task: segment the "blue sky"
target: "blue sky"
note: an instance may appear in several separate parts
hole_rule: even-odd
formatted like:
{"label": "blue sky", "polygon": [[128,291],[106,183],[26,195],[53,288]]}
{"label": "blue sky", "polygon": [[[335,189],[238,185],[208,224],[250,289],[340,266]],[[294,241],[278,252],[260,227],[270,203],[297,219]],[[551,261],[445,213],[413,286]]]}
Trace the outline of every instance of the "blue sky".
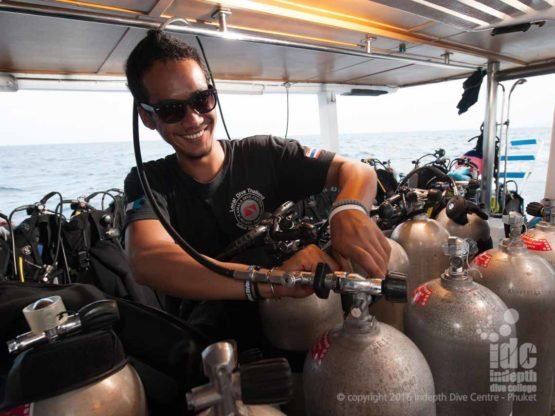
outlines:
{"label": "blue sky", "polygon": [[[50,143],[131,141],[131,98],[128,92],[109,92],[41,91],[22,90],[15,93],[0,92],[0,145]],[[338,97],[339,132],[346,133],[478,129],[484,117],[486,88],[484,82],[480,95],[480,100],[465,114],[458,116],[456,106],[462,93],[462,80],[403,89],[395,93],[377,97]],[[221,100],[228,127],[232,137],[242,137],[253,134],[269,133],[282,136],[285,132],[286,118],[286,99],[284,94],[268,94],[259,96],[231,95],[221,94]],[[529,78],[527,83],[518,86],[513,94],[511,106],[511,127],[552,127],[555,105],[555,73],[547,76]],[[319,134],[318,104],[316,95],[292,95],[290,97],[290,115],[289,136]],[[143,129],[140,136],[144,139],[158,139],[156,133]],[[220,122],[216,131],[217,137],[224,137],[224,131]],[[513,80],[505,83],[506,89],[510,90]]]}

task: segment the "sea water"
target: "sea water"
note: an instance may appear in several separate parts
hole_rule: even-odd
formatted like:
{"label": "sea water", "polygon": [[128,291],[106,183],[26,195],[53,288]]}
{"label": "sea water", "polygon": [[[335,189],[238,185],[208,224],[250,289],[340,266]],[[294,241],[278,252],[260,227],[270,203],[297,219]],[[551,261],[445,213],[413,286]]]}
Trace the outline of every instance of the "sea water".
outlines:
{"label": "sea water", "polygon": [[[0,146],[0,211],[8,215],[16,207],[37,202],[49,191],[59,191],[66,200],[111,188],[123,188],[124,178],[135,163],[132,142],[113,142],[109,143],[84,143],[17,146]],[[475,146],[476,142],[467,142],[479,132],[470,130],[454,131],[340,134],[339,153],[358,160],[371,157],[384,161],[389,160],[397,172],[407,173],[413,168],[412,161],[427,153],[431,153],[440,148],[444,149],[448,158],[459,157]],[[551,132],[549,128],[515,129],[510,132],[510,139],[527,138],[538,138],[537,160],[531,168],[531,176],[525,181],[520,181],[520,191],[526,203],[540,200],[544,195]],[[173,149],[163,141],[146,141],[141,145],[143,160],[157,159],[171,153]],[[302,143],[311,147],[321,147],[319,135],[295,137]],[[422,162],[428,162],[434,158],[425,158]],[[57,202],[53,199],[53,208]]]}

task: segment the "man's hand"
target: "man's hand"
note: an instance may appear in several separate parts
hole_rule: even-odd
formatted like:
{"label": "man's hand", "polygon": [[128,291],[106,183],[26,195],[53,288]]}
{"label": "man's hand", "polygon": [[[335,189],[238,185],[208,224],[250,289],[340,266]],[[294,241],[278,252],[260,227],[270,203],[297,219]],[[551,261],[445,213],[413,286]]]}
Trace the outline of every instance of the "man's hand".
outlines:
{"label": "man's hand", "polygon": [[359,265],[373,277],[385,277],[387,271],[389,258],[391,250],[390,246],[382,232],[372,220],[362,212],[355,210],[345,210],[334,215],[330,223],[331,231],[331,240],[334,251],[342,257],[346,258]]}
{"label": "man's hand", "polygon": [[[306,271],[315,272],[318,263],[327,263],[331,270],[334,271],[338,270],[338,265],[333,258],[324,252],[318,247],[312,244],[301,250],[284,262],[278,269],[290,271]],[[287,288],[277,285],[273,285],[276,297],[289,297],[302,298],[310,295],[314,292],[312,287],[301,287]]]}

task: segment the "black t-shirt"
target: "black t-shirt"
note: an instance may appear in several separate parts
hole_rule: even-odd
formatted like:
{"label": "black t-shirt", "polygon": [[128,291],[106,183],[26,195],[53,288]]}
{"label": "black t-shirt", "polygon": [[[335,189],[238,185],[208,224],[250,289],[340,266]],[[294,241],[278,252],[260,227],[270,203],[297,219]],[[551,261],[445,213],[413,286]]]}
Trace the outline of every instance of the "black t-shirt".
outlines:
{"label": "black t-shirt", "polygon": [[[242,140],[220,141],[225,153],[224,166],[213,181],[206,184],[199,183],[181,170],[175,154],[145,164],[145,171],[154,195],[162,210],[173,226],[198,252],[215,257],[230,243],[241,236],[263,216],[264,212],[271,213],[285,201],[296,201],[320,192],[324,186],[333,153],[304,147],[295,141],[266,136],[254,136]],[[166,310],[182,318],[202,332],[213,342],[231,338],[236,340],[240,351],[255,347],[264,349],[265,342],[256,305],[249,302],[225,301],[203,301],[181,300],[166,295],[163,302]],[[135,167],[125,179],[125,191],[128,201],[126,225],[136,220],[157,218],[144,196]],[[245,254],[244,262],[256,263]]]}
{"label": "black t-shirt", "polygon": [[[199,183],[181,170],[175,154],[145,164],[145,170],[151,187],[162,209],[174,228],[197,250],[209,256],[216,256],[231,242],[242,235],[260,220],[265,212],[271,213],[285,201],[296,201],[320,192],[324,186],[328,170],[334,154],[323,150],[304,147],[294,140],[281,139],[270,136],[255,136],[239,140],[222,140],[213,144],[221,143],[225,152],[224,167],[210,183]],[[125,193],[129,202],[126,217],[126,224],[141,219],[156,219],[155,214],[144,196],[135,167],[125,179]]]}

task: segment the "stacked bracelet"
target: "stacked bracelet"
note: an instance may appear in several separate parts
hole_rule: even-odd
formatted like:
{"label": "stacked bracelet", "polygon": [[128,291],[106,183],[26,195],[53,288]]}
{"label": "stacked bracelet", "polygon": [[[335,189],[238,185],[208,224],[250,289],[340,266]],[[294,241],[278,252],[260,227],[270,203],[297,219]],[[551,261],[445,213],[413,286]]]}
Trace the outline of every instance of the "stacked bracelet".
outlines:
{"label": "stacked bracelet", "polygon": [[[250,280],[245,280],[244,285],[244,289],[246,297],[249,301],[254,302],[258,300],[262,299],[259,290],[257,283]],[[252,279],[256,271],[260,270],[260,266],[250,265],[247,270],[250,274],[250,278]]]}
{"label": "stacked bracelet", "polygon": [[367,208],[361,201],[352,199],[337,201],[332,204],[329,216],[330,223],[334,215],[342,211],[349,210],[357,210],[363,213],[368,216],[369,212]]}
{"label": "stacked bracelet", "polygon": [[247,300],[254,302],[257,300],[254,289],[253,282],[249,280],[245,280],[244,285],[244,289]]}

